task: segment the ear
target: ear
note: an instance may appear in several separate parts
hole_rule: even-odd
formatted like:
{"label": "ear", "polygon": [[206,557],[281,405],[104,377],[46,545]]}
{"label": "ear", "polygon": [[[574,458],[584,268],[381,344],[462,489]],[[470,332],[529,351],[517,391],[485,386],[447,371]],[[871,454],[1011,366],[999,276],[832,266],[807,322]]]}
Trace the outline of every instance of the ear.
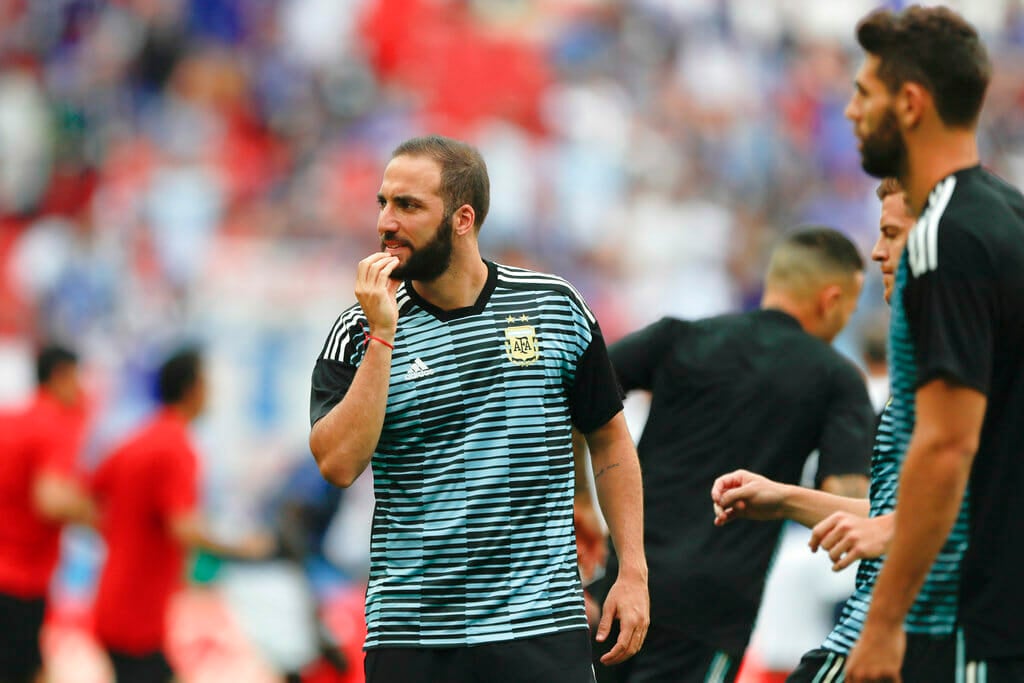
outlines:
{"label": "ear", "polygon": [[468,204],[463,204],[453,215],[453,228],[456,234],[460,236],[464,235],[474,230],[475,216],[475,210]]}
{"label": "ear", "polygon": [[912,130],[920,124],[928,110],[933,106],[932,98],[930,92],[918,83],[907,81],[901,87],[895,98],[895,111],[902,128],[906,130]]}
{"label": "ear", "polygon": [[819,292],[818,300],[819,304],[819,311],[823,316],[827,316],[838,304],[842,298],[843,293],[842,288],[839,284],[831,284],[822,288]]}

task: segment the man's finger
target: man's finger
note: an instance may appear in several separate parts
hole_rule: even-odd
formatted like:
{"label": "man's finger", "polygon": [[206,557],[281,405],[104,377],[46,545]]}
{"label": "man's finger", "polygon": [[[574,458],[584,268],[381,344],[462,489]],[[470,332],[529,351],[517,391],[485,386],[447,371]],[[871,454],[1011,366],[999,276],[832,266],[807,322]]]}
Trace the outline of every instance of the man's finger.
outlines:
{"label": "man's finger", "polygon": [[369,265],[371,275],[378,284],[384,284],[389,277],[390,273],[399,265],[399,258],[389,255],[386,259],[381,259]]}
{"label": "man's finger", "polygon": [[833,571],[837,572],[843,570],[861,557],[859,553],[854,553],[855,547],[849,547],[844,552],[843,556],[833,563]]}
{"label": "man's finger", "polygon": [[357,273],[365,273],[369,271],[371,267],[387,259],[396,258],[394,257],[382,252],[377,252],[370,255],[360,261],[357,266]]}
{"label": "man's finger", "polygon": [[730,491],[743,486],[745,480],[744,476],[746,472],[742,470],[737,471],[721,476],[714,482],[712,489],[712,497],[717,500]]}
{"label": "man's finger", "polygon": [[381,275],[390,278],[391,273],[399,266],[400,262],[397,257],[390,257],[390,260],[384,263],[381,269]]}
{"label": "man's finger", "polygon": [[718,502],[721,507],[726,508],[734,508],[740,511],[744,510],[746,506],[746,499],[753,496],[752,486],[748,484],[743,485],[723,492]]}
{"label": "man's finger", "polygon": [[823,537],[830,533],[835,522],[832,516],[830,516],[813,527],[811,536],[808,544],[812,552],[816,552],[822,544]]}
{"label": "man's finger", "polygon": [[604,606],[603,606],[601,619],[598,626],[596,637],[597,642],[604,642],[608,635],[616,612],[616,607],[613,601],[606,599]]}
{"label": "man's finger", "polygon": [[641,648],[646,638],[647,628],[636,628],[630,645],[630,656],[635,655]]}
{"label": "man's finger", "polygon": [[627,629],[620,623],[620,631],[619,636],[615,644],[609,652],[605,653],[601,658],[602,664],[611,665],[620,663],[629,657],[629,643],[632,638],[632,632],[636,628]]}

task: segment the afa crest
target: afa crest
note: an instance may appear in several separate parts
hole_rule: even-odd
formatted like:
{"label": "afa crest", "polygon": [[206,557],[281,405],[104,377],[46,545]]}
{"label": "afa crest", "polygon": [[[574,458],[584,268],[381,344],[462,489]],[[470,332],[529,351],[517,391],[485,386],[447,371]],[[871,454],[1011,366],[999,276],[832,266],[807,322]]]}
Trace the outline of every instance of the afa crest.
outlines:
{"label": "afa crest", "polygon": [[[539,347],[535,327],[528,325],[519,325],[515,326],[511,325],[505,329],[505,341],[506,355],[511,362],[521,366],[527,366],[539,359]],[[511,323],[513,319],[511,317],[507,320]],[[525,319],[526,315],[521,317]]]}

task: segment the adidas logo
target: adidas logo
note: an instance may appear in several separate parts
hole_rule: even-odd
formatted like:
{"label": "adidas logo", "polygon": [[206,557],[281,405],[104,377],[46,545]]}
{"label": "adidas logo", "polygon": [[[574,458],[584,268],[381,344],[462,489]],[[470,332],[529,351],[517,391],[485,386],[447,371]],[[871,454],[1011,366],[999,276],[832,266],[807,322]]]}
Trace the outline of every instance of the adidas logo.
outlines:
{"label": "adidas logo", "polygon": [[405,375],[406,379],[417,379],[431,375],[435,372],[420,358],[418,357],[413,361],[411,362]]}

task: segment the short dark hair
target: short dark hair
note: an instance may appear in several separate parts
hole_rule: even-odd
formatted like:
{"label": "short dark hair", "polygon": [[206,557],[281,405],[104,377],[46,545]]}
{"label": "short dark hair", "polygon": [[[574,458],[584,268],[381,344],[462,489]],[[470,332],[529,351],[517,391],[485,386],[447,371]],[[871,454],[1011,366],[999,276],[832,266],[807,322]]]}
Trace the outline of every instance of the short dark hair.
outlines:
{"label": "short dark hair", "polygon": [[44,385],[49,382],[56,370],[67,365],[77,365],[78,357],[75,352],[66,347],[58,345],[47,345],[39,350],[36,360],[36,377],[39,385]]}
{"label": "short dark hair", "polygon": [[939,117],[946,125],[957,127],[969,127],[977,120],[991,76],[992,69],[987,52],[974,27],[959,15],[946,7],[924,7],[913,5],[898,14],[886,9],[875,10],[861,20],[856,29],[857,41],[866,52],[879,58],[878,77],[893,94],[907,81],[919,83],[932,94]]}
{"label": "short dark hair", "polygon": [[880,201],[891,195],[903,193],[904,189],[898,179],[891,176],[889,176],[882,179],[882,180],[876,189],[876,195]]}
{"label": "short dark hair", "polygon": [[807,291],[822,284],[823,278],[850,277],[864,270],[864,262],[857,248],[850,239],[835,229],[822,226],[804,226],[785,236],[772,252],[766,279],[768,284],[792,290],[799,289]]}
{"label": "short dark hair", "polygon": [[157,398],[162,405],[169,405],[179,403],[196,384],[200,375],[202,364],[201,354],[197,348],[188,347],[176,351],[163,362],[159,369],[157,379]]}
{"label": "short dark hair", "polygon": [[815,258],[835,270],[853,272],[864,270],[864,262],[857,248],[849,238],[839,231],[829,227],[821,226],[803,226],[783,239],[783,245],[790,245],[803,248],[814,254]]}
{"label": "short dark hair", "polygon": [[444,202],[446,216],[450,216],[462,205],[469,204],[475,211],[475,227],[478,231],[487,216],[489,208],[489,179],[486,165],[478,149],[464,142],[439,135],[429,135],[406,140],[393,151],[391,158],[402,156],[417,156],[430,158],[437,162],[441,169],[440,195]]}

